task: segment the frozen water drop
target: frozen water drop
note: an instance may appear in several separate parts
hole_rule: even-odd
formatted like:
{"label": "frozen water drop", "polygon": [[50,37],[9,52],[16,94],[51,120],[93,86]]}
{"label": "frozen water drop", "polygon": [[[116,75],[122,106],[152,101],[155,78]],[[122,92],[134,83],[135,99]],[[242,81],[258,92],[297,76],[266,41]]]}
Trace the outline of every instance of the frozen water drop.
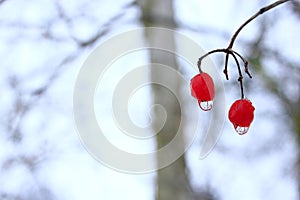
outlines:
{"label": "frozen water drop", "polygon": [[240,135],[243,135],[247,133],[249,129],[249,127],[244,127],[238,126],[235,128],[236,132]]}
{"label": "frozen water drop", "polygon": [[200,101],[198,102],[200,107],[203,111],[208,111],[212,109],[213,105],[213,101]]}

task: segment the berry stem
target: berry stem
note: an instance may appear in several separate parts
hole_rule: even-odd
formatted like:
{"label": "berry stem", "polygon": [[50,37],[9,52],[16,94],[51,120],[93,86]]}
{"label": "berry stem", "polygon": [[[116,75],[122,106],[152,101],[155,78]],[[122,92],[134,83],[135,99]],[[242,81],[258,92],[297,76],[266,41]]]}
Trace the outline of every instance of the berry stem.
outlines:
{"label": "berry stem", "polygon": [[247,67],[248,63],[245,58],[238,53],[230,49],[216,49],[207,53],[200,57],[197,64],[198,64],[199,71],[200,73],[202,72],[201,67],[201,63],[204,58],[211,54],[219,52],[226,53],[226,58],[225,67],[224,71],[223,71],[225,75],[227,80],[230,78],[228,78],[227,65],[230,54],[234,59],[238,70],[239,77],[238,80],[240,82],[241,92],[241,96],[242,100],[244,97],[243,80],[242,82],[243,77],[241,69],[237,56],[243,61],[245,68],[246,73],[248,74],[251,79],[252,77],[249,72]]}
{"label": "berry stem", "polygon": [[228,68],[228,63],[229,57],[229,53],[226,53],[225,62],[225,66],[223,71],[225,75],[227,81],[228,79],[229,81]]}
{"label": "berry stem", "polygon": [[244,95],[243,82],[243,78],[241,70],[240,65],[236,56],[234,53],[230,52],[230,53],[234,59],[236,63],[239,75],[238,81],[240,82],[241,94],[241,99],[244,99]]}
{"label": "berry stem", "polygon": [[252,78],[252,76],[249,71],[248,68],[248,62],[242,55],[237,52],[233,50],[230,50],[235,54],[242,60],[244,64],[245,72],[249,77],[250,78]]}
{"label": "berry stem", "polygon": [[202,72],[201,65],[202,60],[209,55],[215,53],[219,52],[223,52],[226,53],[227,51],[227,49],[217,49],[213,50],[205,54],[198,59],[197,65],[200,73]]}

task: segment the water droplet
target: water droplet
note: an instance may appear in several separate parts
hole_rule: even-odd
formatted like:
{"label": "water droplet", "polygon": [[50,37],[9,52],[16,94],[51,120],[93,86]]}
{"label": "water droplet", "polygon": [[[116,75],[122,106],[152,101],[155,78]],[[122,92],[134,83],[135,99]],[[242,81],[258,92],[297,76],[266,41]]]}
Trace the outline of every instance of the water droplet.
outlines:
{"label": "water droplet", "polygon": [[213,105],[213,101],[202,101],[200,102],[201,101],[198,102],[200,107],[203,111],[208,111],[212,109]]}
{"label": "water droplet", "polygon": [[236,132],[240,135],[243,135],[247,133],[249,129],[249,127],[242,127],[238,126],[235,128]]}

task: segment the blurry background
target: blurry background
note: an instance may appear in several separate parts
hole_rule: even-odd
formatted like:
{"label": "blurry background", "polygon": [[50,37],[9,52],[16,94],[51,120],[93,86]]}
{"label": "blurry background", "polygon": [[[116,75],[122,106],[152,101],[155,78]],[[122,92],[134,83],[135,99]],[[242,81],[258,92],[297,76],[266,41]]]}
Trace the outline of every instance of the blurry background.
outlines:
{"label": "blurry background", "polygon": [[[76,200],[89,199],[169,199],[230,200],[241,199],[245,200],[276,199],[299,200],[299,160],[300,132],[300,1],[291,1],[272,10],[252,22],[241,33],[235,44],[234,49],[244,55],[250,62],[250,70],[253,76],[252,80],[245,78],[246,96],[251,99],[255,107],[255,119],[248,134],[238,137],[229,121],[225,120],[222,136],[211,154],[205,160],[199,160],[199,151],[201,138],[197,138],[185,155],[172,165],[158,172],[141,175],[134,175],[117,172],[100,164],[89,155],[82,145],[74,127],[72,108],[73,89],[77,74],[86,57],[101,43],[112,36],[133,28],[147,26],[159,26],[172,28],[185,34],[197,42],[207,51],[217,48],[227,47],[232,34],[247,18],[272,1],[202,0],[129,1],[87,0],[70,1],[46,0],[39,1],[1,0],[0,5],[0,89],[1,93],[0,104],[0,199],[72,199]],[[240,96],[234,64],[230,63],[229,71],[230,81],[224,81],[226,96],[226,110]],[[224,62],[224,55],[220,54],[212,57],[222,73]],[[162,94],[157,90],[153,89],[145,95],[153,101],[160,99]],[[200,109],[190,97],[184,97],[187,105],[187,109]],[[144,59],[164,62],[155,52]],[[189,110],[185,110],[182,116],[191,121],[188,117]],[[148,41],[157,39],[148,35]],[[157,143],[164,139],[158,137]],[[151,150],[156,144],[151,144]]]}

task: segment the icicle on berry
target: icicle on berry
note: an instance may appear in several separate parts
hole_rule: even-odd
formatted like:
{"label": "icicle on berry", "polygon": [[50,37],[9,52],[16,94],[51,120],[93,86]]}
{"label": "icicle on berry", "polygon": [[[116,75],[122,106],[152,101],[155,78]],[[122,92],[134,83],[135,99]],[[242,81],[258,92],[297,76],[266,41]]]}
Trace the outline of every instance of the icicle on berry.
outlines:
{"label": "icicle on berry", "polygon": [[230,108],[228,116],[236,131],[236,132],[240,135],[246,134],[249,129],[250,125],[254,118],[254,111],[255,109],[251,102],[247,99],[241,99],[236,101],[235,101]]}
{"label": "icicle on berry", "polygon": [[199,74],[198,74],[191,79],[191,84],[190,82],[191,90],[191,95],[197,99],[199,104],[200,108],[205,111],[211,110],[213,105],[213,100],[215,93],[214,88],[214,84],[212,79],[209,74],[203,72]]}

